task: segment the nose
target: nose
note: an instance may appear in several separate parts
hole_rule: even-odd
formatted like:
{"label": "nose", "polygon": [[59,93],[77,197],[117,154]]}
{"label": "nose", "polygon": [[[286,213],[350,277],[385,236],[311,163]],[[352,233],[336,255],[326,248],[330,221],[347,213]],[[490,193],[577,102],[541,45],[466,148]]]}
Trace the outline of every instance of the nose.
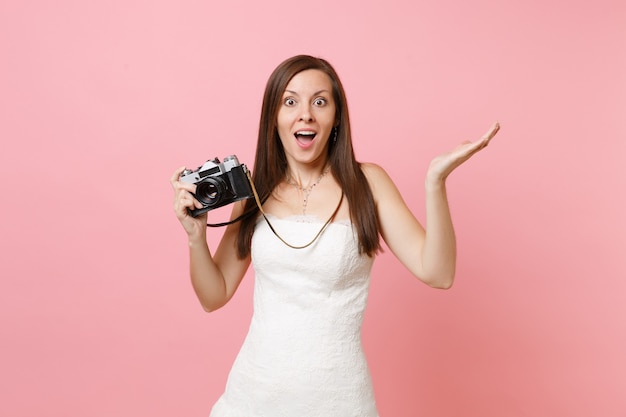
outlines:
{"label": "nose", "polygon": [[300,114],[300,120],[306,122],[311,122],[313,121],[313,117],[312,112],[310,106],[306,105],[303,105]]}

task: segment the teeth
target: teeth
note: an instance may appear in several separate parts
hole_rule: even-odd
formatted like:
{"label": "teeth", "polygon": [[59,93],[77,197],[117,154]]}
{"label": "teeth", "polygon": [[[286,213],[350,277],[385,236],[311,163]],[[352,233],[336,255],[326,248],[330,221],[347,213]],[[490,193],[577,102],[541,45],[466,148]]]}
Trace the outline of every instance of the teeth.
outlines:
{"label": "teeth", "polygon": [[296,133],[296,135],[305,136],[314,136],[316,133],[312,131],[300,131]]}

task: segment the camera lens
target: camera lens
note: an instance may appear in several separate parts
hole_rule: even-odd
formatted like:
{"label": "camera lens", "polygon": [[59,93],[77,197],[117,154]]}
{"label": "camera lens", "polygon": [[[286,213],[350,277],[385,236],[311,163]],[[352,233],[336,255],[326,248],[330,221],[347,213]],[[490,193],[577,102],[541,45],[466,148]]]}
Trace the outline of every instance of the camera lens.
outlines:
{"label": "camera lens", "polygon": [[203,182],[198,184],[195,195],[198,200],[199,201],[207,206],[212,206],[220,202],[224,193],[225,185],[221,179],[217,178],[208,178]]}

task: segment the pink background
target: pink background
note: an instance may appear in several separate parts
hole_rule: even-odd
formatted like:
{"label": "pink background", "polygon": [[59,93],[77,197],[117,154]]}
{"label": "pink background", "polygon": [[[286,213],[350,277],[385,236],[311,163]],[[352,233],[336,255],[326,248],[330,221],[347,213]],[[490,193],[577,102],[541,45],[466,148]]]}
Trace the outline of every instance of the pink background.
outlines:
{"label": "pink background", "polygon": [[[371,366],[381,417],[398,416],[604,416],[626,416],[626,290],[624,198],[626,142],[626,7],[621,0],[573,1],[325,1],[69,1],[24,0],[0,2],[0,120],[2,193],[0,289],[0,416],[206,416],[219,393],[249,324],[253,275],[249,273],[233,301],[219,312],[204,314],[194,297],[187,275],[186,239],[172,212],[169,175],[179,165],[197,166],[206,159],[236,153],[244,163],[252,164],[262,91],[269,73],[283,59],[302,52],[329,58],[342,77],[349,97],[358,159],[378,162],[389,171],[417,215],[423,220],[423,178],[429,159],[464,140],[477,138],[497,119],[503,128],[490,147],[452,175],[448,186],[459,242],[458,275],[452,291],[431,290],[410,277],[388,251],[376,261],[363,339]],[[221,231],[211,231],[211,245],[217,243]]]}

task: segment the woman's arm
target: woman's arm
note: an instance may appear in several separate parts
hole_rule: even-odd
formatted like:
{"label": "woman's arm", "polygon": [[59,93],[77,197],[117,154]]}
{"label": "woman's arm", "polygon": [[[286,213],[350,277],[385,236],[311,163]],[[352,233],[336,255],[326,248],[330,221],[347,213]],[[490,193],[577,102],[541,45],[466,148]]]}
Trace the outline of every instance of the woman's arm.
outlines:
{"label": "woman's arm", "polygon": [[[206,241],[207,214],[195,218],[190,215],[188,210],[194,208],[201,208],[202,206],[192,195],[195,190],[195,185],[178,181],[183,168],[179,168],[172,176],[170,180],[175,192],[174,205],[174,210],[188,236],[190,263],[190,276],[194,290],[203,308],[208,312],[213,311],[223,306],[231,299],[240,283],[250,263],[250,257],[243,259],[237,258],[236,243],[239,223],[228,225],[213,257]],[[236,218],[243,210],[243,204],[239,202],[233,205],[233,212],[231,218]]]}
{"label": "woman's arm", "polygon": [[427,284],[436,288],[449,288],[453,284],[456,264],[456,241],[447,198],[445,182],[450,173],[477,152],[485,147],[500,129],[497,123],[477,142],[464,142],[453,150],[437,157],[431,162],[426,176],[425,187],[426,215],[426,228],[423,227],[408,208],[394,183],[383,169],[375,165],[369,164],[364,165],[364,171],[372,188],[378,211],[382,236],[390,249],[397,257],[414,275]]}

